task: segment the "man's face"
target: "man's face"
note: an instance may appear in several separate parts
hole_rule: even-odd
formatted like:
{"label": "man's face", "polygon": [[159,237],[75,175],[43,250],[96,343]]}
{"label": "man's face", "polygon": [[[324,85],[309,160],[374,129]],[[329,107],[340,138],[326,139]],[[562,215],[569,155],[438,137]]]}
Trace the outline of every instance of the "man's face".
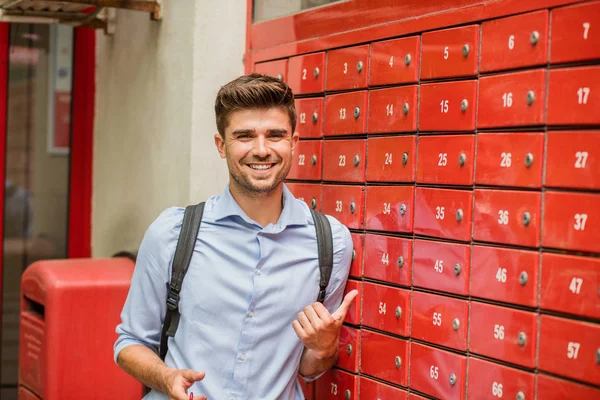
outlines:
{"label": "man's face", "polygon": [[224,140],[219,133],[215,135],[215,143],[222,158],[226,158],[230,174],[235,184],[245,191],[255,194],[266,194],[277,188],[286,177],[292,165],[292,157],[299,135],[293,132],[287,111],[279,108],[271,108],[267,109],[255,109],[234,111],[229,117],[229,123],[225,131]]}

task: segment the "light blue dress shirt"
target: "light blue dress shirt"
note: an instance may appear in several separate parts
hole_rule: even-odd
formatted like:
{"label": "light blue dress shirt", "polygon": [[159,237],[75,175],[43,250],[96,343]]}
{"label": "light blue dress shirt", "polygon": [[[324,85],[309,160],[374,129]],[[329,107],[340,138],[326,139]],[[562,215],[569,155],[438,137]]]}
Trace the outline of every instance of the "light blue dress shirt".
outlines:
{"label": "light blue dress shirt", "polygon": [[[211,400],[232,399],[241,400],[304,399],[297,377],[303,346],[292,326],[298,312],[318,299],[320,271],[319,273],[316,233],[311,213],[307,205],[294,197],[285,185],[283,192],[283,210],[277,223],[262,227],[246,215],[232,197],[228,186],[222,195],[211,197],[206,203],[202,223],[189,269],[183,282],[179,303],[181,318],[175,338],[169,338],[168,351],[165,362],[170,367],[207,372],[205,378],[190,388],[196,395],[203,394]],[[116,330],[119,336],[114,347],[115,360],[121,350],[130,345],[141,344],[156,350],[159,344],[174,253],[184,214],[184,208],[168,208],[149,227],[140,247],[129,293]],[[351,261],[352,242],[349,230],[334,218],[329,217],[332,227],[334,252],[333,269],[324,304],[331,313],[341,304]],[[144,398],[148,400],[168,399],[163,393],[153,391]]]}

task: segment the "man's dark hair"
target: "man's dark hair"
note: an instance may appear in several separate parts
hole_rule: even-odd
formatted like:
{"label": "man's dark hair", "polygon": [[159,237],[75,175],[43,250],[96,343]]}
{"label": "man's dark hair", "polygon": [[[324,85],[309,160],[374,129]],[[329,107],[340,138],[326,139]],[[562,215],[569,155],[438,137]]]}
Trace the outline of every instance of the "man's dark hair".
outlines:
{"label": "man's dark hair", "polygon": [[280,108],[288,113],[291,125],[292,133],[295,129],[297,117],[294,101],[294,96],[292,91],[287,84],[275,78],[265,75],[254,73],[253,74],[242,76],[222,86],[217,95],[215,103],[215,107],[216,123],[218,131],[222,137],[225,137],[225,130],[229,123],[229,116],[235,111],[240,110],[257,109]]}

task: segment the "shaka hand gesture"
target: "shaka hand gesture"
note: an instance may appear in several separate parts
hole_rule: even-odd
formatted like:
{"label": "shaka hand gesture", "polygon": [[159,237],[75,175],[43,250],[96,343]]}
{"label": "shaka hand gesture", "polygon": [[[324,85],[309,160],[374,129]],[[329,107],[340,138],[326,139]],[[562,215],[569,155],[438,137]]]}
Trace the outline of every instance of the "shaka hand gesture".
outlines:
{"label": "shaka hand gesture", "polygon": [[344,298],[339,308],[331,315],[322,303],[316,302],[311,305],[305,307],[303,311],[299,312],[296,320],[292,322],[293,327],[296,333],[307,349],[314,351],[318,357],[324,359],[335,355],[339,345],[339,336],[343,321],[352,303],[358,294],[358,290],[351,290]]}

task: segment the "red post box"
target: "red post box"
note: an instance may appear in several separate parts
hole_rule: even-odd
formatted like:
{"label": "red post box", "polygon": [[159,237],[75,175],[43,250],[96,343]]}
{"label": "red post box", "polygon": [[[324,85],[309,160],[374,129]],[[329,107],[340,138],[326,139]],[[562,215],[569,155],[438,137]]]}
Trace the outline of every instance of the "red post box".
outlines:
{"label": "red post box", "polygon": [[125,258],[106,259],[84,259],[41,261],[33,264],[23,273],[21,284],[21,302],[19,368],[19,399],[63,400],[68,399],[141,399],[144,386],[120,369],[113,360],[113,345],[117,337],[115,329],[119,321],[120,312],[127,296],[135,263]]}

